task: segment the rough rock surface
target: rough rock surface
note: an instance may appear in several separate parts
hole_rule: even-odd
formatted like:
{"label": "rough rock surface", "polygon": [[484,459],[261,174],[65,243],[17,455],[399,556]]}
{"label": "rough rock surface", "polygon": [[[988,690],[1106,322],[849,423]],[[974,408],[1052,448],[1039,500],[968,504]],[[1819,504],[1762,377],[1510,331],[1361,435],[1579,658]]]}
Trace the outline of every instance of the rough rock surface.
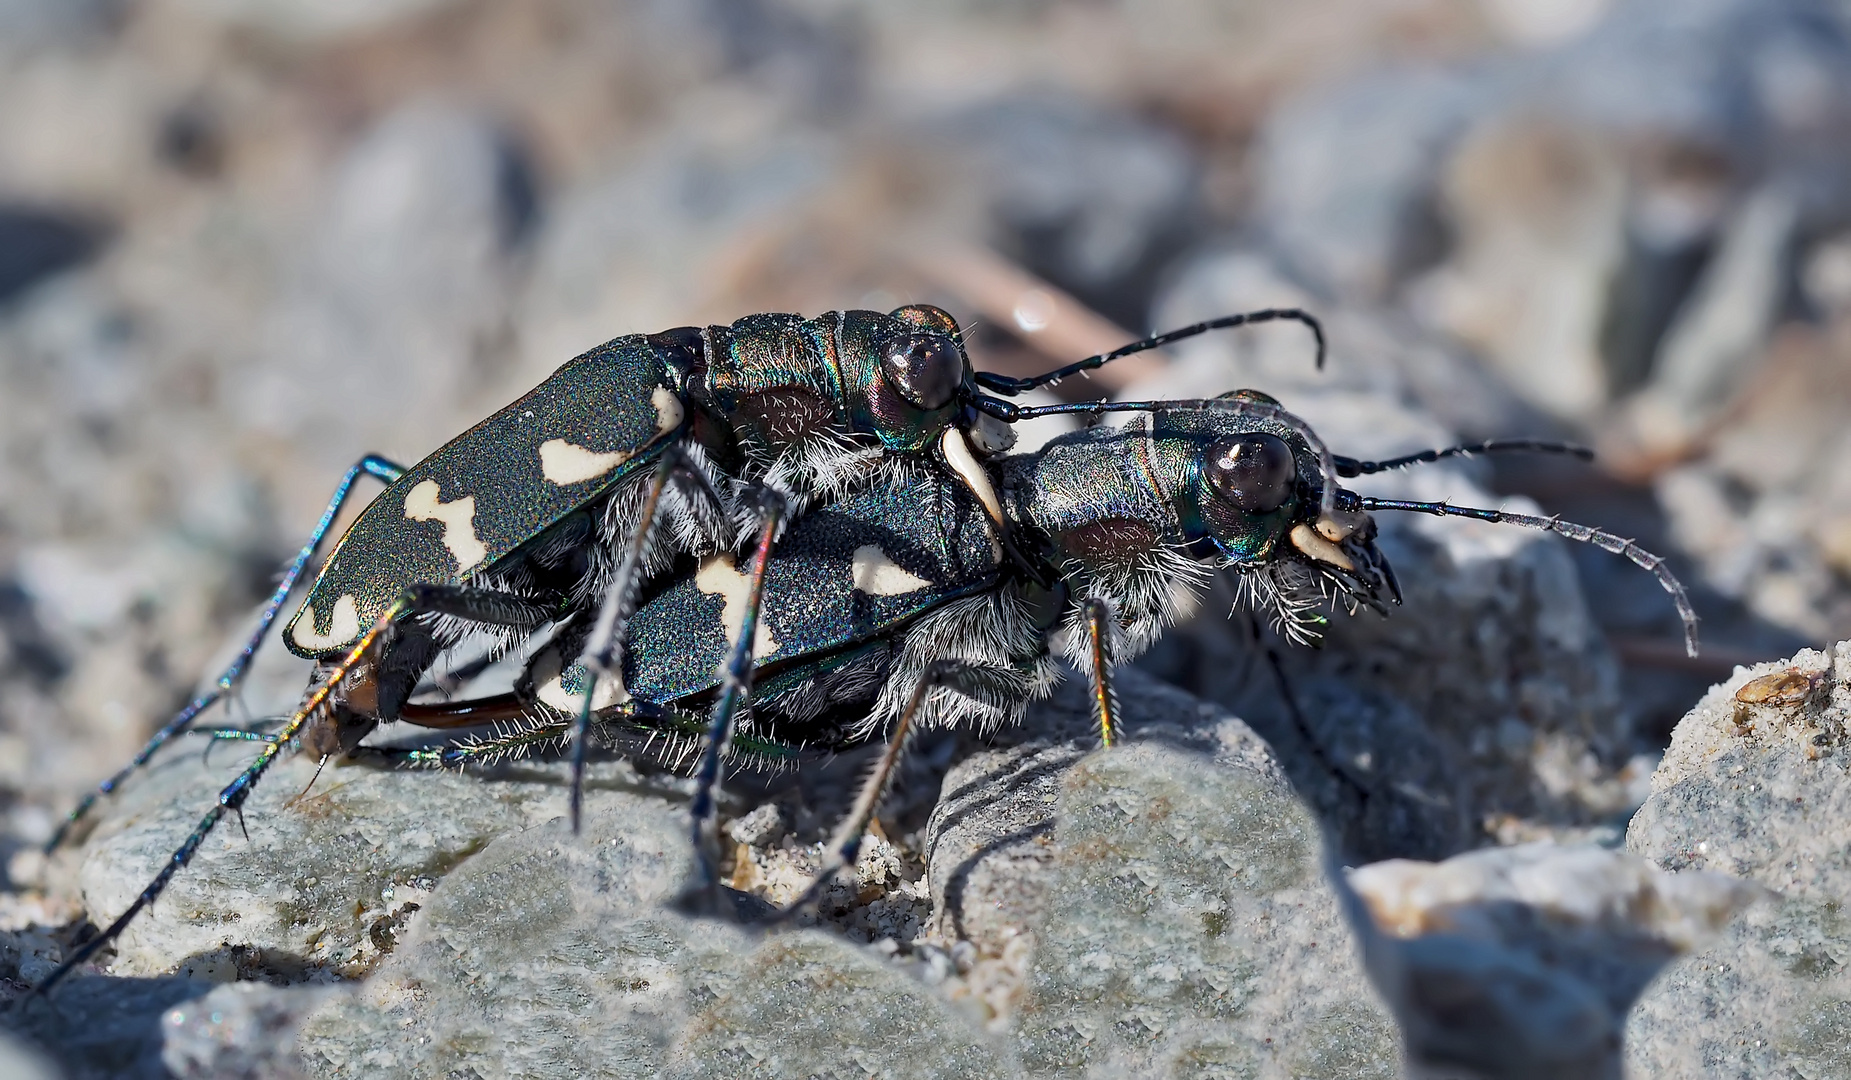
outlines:
{"label": "rough rock surface", "polygon": [[1083,696],[1070,687],[1039,713],[1043,719],[1025,742],[981,750],[952,769],[929,829],[931,877],[943,936],[977,944],[979,954],[963,981],[979,999],[1029,958],[1014,1022],[1024,1068],[1036,1076],[1393,1076],[1399,1059],[1395,1031],[1362,981],[1351,938],[1319,869],[1320,841],[1315,821],[1294,797],[1266,747],[1239,719],[1129,671],[1120,685],[1128,745],[1099,754]]}
{"label": "rough rock surface", "polygon": [[1729,876],[1712,872],[1663,873],[1636,856],[1589,846],[1566,847],[1539,843],[1467,853],[1437,864],[1397,859],[1352,870],[1343,889],[1373,982],[1389,1002],[1406,1036],[1410,1065],[1420,1070],[1463,1070],[1475,1076],[1620,1078],[1624,1018],[1642,990],[1672,958],[1708,942],[1735,913],[1760,897],[1762,889]]}
{"label": "rough rock surface", "polygon": [[[1810,1080],[1843,1075],[1851,1065],[1851,923],[1843,909],[1851,890],[1851,738],[1851,644],[1840,643],[1830,672],[1826,654],[1809,649],[1786,661],[1743,670],[1708,694],[1678,727],[1664,761],[1652,779],[1653,793],[1631,822],[1627,846],[1668,869],[1713,868],[1757,882],[1779,895],[1734,923],[1719,942],[1659,978],[1636,1008],[1629,1033],[1629,1064],[1641,1076],[1798,1077]],[[1752,679],[1793,667],[1810,691],[1791,704],[1741,706],[1734,695]]]}
{"label": "rough rock surface", "polygon": [[[183,971],[195,979],[76,978],[58,1000],[139,984],[168,994],[137,1045],[142,1074],[158,1075],[157,1057],[178,1076],[447,1076],[462,1068],[511,1075],[701,1076],[839,1074],[843,1067],[893,1076],[1109,1075],[1394,1076],[1399,1052],[1393,1023],[1369,992],[1334,895],[1321,877],[1319,832],[1267,748],[1240,720],[1132,671],[1123,676],[1127,745],[1099,753],[1082,686],[1072,680],[1022,728],[956,766],[928,834],[942,937],[864,948],[854,927],[765,930],[684,916],[665,904],[687,878],[685,811],[672,782],[649,783],[621,762],[599,768],[582,838],[565,831],[557,766],[529,765],[492,775],[418,774],[359,767],[330,770],[294,808],[283,807],[313,772],[306,763],[286,762],[247,806],[251,839],[224,828],[120,947],[114,974]],[[171,754],[111,808],[91,839],[82,879],[93,911],[112,912],[146,879],[232,767],[227,754],[205,767],[197,750]],[[740,815],[734,832],[763,845],[780,829],[765,813]],[[307,985],[206,987],[236,976]]]}
{"label": "rough rock surface", "polygon": [[219,985],[208,994],[170,1009],[162,1019],[163,1039],[162,1062],[180,1080],[301,1080],[305,1077],[297,1050],[296,1030],[305,1014],[339,991],[326,987],[286,987],[257,982],[236,982]]}
{"label": "rough rock surface", "polygon": [[[178,970],[207,977],[278,975],[294,980],[319,972],[347,977],[363,975],[384,952],[439,879],[498,835],[547,822],[565,808],[551,771],[512,769],[499,780],[454,773],[416,774],[365,765],[330,766],[294,806],[284,806],[310,785],[315,763],[295,756],[279,763],[245,806],[247,841],[234,818],[224,821],[150,912],[143,913],[119,940],[113,973],[146,975]],[[80,875],[86,906],[100,920],[124,909],[172,852],[235,771],[234,754],[218,747],[208,763],[196,745],[159,763],[111,809],[89,841]],[[593,790],[636,783],[634,774],[620,764],[603,768]]]}

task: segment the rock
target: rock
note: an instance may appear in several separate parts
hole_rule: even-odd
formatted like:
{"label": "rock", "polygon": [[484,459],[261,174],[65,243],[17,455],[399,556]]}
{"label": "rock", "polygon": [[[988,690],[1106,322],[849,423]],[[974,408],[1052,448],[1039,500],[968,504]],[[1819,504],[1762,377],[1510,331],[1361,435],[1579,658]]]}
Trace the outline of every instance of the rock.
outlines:
{"label": "rock", "polygon": [[1851,568],[1851,482],[1841,464],[1851,445],[1843,420],[1851,404],[1851,323],[1842,312],[1825,332],[1786,330],[1778,337],[1725,428],[1711,435],[1705,457],[1664,471],[1654,486],[1676,541],[1696,560],[1705,584],[1746,606],[1756,617],[1808,640],[1828,640],[1851,632],[1851,588],[1846,588],[1845,568]]}
{"label": "rock", "polygon": [[1621,1027],[1637,996],[1672,958],[1705,944],[1763,890],[1724,874],[1705,872],[1665,874],[1638,857],[1597,848],[1534,844],[1468,853],[1437,864],[1395,859],[1350,871],[1345,892],[1372,979],[1392,1007],[1406,1035],[1410,1067],[1483,1077],[1621,1077]]}
{"label": "rock", "polygon": [[312,1075],[446,1076],[467,1067],[489,1074],[631,1076],[816,1075],[839,1069],[845,1061],[868,1073],[911,1076],[1006,1076],[1005,1055],[943,999],[876,954],[814,929],[761,935],[731,925],[687,918],[661,906],[681,885],[689,868],[683,811],[632,799],[588,818],[583,838],[573,838],[559,822],[496,840],[442,882],[396,952],[355,996],[336,1000],[308,1019],[300,1036]]}
{"label": "rock", "polygon": [[[1628,1034],[1628,1066],[1638,1075],[1841,1076],[1851,1055],[1851,927],[1841,909],[1851,889],[1851,780],[1845,756],[1851,751],[1851,644],[1840,643],[1829,672],[1826,655],[1810,649],[1784,661],[1743,669],[1708,694],[1680,723],[1652,783],[1652,794],[1633,819],[1626,838],[1629,849],[1670,870],[1714,869],[1753,881],[1778,894],[1729,927],[1720,941],[1660,977],[1638,1004]],[[1788,704],[1744,704],[1735,697],[1750,680],[1792,668],[1798,692]]]}
{"label": "rock", "polygon": [[234,374],[231,395],[247,428],[322,447],[329,476],[335,476],[378,433],[395,430],[395,447],[365,447],[421,456],[454,435],[457,415],[484,414],[504,400],[481,400],[483,382],[493,382],[508,333],[506,298],[513,285],[506,256],[535,212],[523,160],[507,135],[479,114],[438,99],[408,103],[381,118],[358,138],[340,161],[301,255],[285,275],[261,356]]}
{"label": "rock", "polygon": [[[931,893],[899,848],[874,836],[841,902],[823,897],[820,928],[766,931],[683,916],[667,905],[689,874],[684,806],[620,761],[596,766],[583,837],[565,831],[557,763],[481,775],[411,773],[356,766],[328,769],[308,795],[284,807],[314,772],[307,761],[286,760],[248,802],[249,841],[225,824],[119,943],[111,979],[76,978],[69,993],[133,984],[120,975],[166,971],[310,985],[285,988],[226,986],[167,1015],[164,1059],[177,1075],[447,1075],[464,1066],[499,1073],[639,1075],[814,1074],[846,1058],[865,1070],[906,1076],[1069,1075],[1079,1066],[1165,1076],[1239,1065],[1263,1076],[1392,1076],[1395,1031],[1363,987],[1335,901],[1319,877],[1317,827],[1256,735],[1223,712],[1128,670],[1121,681],[1128,745],[1098,755],[1083,686],[1073,679],[1025,724],[955,769],[929,830]],[[224,747],[209,768],[183,743],[113,802],[89,842],[81,878],[94,919],[121,910],[234,767]],[[736,831],[762,842],[782,812],[741,814]],[[918,938],[935,903],[942,909],[940,945]],[[356,990],[326,998],[324,983],[364,979]],[[206,984],[169,979],[192,1000]]]}
{"label": "rock", "polygon": [[[552,773],[514,769],[498,780],[453,773],[415,773],[364,765],[331,766],[310,786],[315,763],[294,756],[278,763],[244,808],[248,841],[235,817],[224,821],[154,907],[134,922],[118,942],[114,974],[156,974],[177,969],[215,979],[359,977],[393,948],[393,941],[439,879],[498,835],[546,822],[564,811],[564,797]],[[189,740],[169,752],[110,805],[86,846],[79,878],[87,908],[99,922],[126,908],[236,771],[239,752],[220,745],[206,763],[202,743]],[[601,764],[592,788],[637,783],[627,764]]]}
{"label": "rock", "polygon": [[305,1015],[328,998],[332,991],[322,987],[287,988],[252,982],[223,984],[205,996],[172,1009],[163,1018],[164,1037],[163,1062],[181,1080],[303,1080],[304,1074],[296,1047],[296,1029]]}
{"label": "rock", "polygon": [[1438,200],[1457,239],[1447,261],[1415,284],[1411,300],[1420,316],[1471,346],[1528,401],[1561,418],[1590,419],[1609,397],[1609,381],[1602,349],[1603,320],[1609,318],[1609,292],[1627,251],[1623,231],[1627,179],[1620,149],[1595,131],[1521,111],[1485,118],[1453,149],[1442,169]]}
{"label": "rock", "polygon": [[[942,935],[978,946],[954,988],[980,1005],[1012,1010],[1022,1064],[1031,1076],[1122,1075],[1395,1076],[1396,1035],[1372,996],[1360,992],[1351,940],[1318,869],[1317,825],[1292,794],[1265,745],[1241,721],[1128,670],[1119,685],[1128,745],[1097,753],[1084,693],[1070,681],[1015,744],[985,748],[953,768],[929,829],[931,875]],[[1027,981],[1008,988],[1009,974]]]}
{"label": "rock", "polygon": [[[759,252],[746,250],[746,236],[775,238],[823,194],[840,162],[839,141],[805,130],[770,142],[732,138],[723,125],[715,134],[665,138],[612,167],[558,193],[535,247],[532,272],[516,311],[520,371],[529,387],[576,354],[623,333],[650,333],[703,318],[729,322],[748,312],[738,310],[703,311],[703,302],[716,292],[715,280],[731,280],[752,267]],[[724,99],[715,108],[741,107]]]}
{"label": "rock", "polygon": [[1142,325],[1154,276],[1181,244],[1199,200],[1196,163],[1188,145],[1173,133],[1139,118],[1063,96],[1019,95],[967,109],[918,132],[956,195],[976,203],[987,221],[990,242],[1028,269],[1079,297],[1097,311],[1128,326]]}
{"label": "rock", "polygon": [[330,3],[299,0],[188,0],[187,6],[208,17],[238,27],[254,30],[281,40],[313,44],[360,36],[388,25],[441,9],[451,0],[336,0]]}
{"label": "rock", "polygon": [[1789,250],[1798,210],[1789,192],[1765,189],[1748,198],[1724,229],[1716,254],[1662,339],[1649,382],[1628,404],[1631,436],[1647,456],[1673,458],[1686,454],[1716,421],[1718,415],[1758,373],[1757,361],[1787,299],[1792,258]]}
{"label": "rock", "polygon": [[[177,1005],[206,995],[211,984],[192,978],[111,978],[77,975],[61,985],[49,999],[19,1000],[0,1015],[0,1028],[32,1045],[43,1057],[52,1060],[67,1080],[168,1080],[171,1076],[162,1060],[163,1035],[162,1016]],[[0,1058],[0,1075],[12,1075]]]}
{"label": "rock", "polygon": [[[1630,720],[1619,701],[1616,666],[1593,622],[1562,541],[1525,528],[1387,512],[1376,514],[1381,549],[1395,568],[1406,601],[1386,616],[1331,614],[1321,648],[1278,647],[1315,746],[1287,714],[1247,613],[1226,586],[1211,591],[1199,615],[1140,662],[1146,669],[1240,714],[1272,744],[1300,792],[1328,819],[1350,859],[1361,862],[1394,857],[1442,858],[1476,845],[1488,831],[1537,828],[1586,828],[1607,823],[1634,805],[1623,777],[1631,755]],[[1205,397],[1246,385],[1266,390],[1307,421],[1335,453],[1376,460],[1457,442],[1452,432],[1409,401],[1411,385],[1456,385],[1461,398],[1501,399],[1494,383],[1441,375],[1445,362],[1365,310],[1344,306],[1329,312],[1329,372],[1314,371],[1302,329],[1290,324],[1204,337],[1187,346],[1167,373],[1127,389],[1126,398]],[[1203,258],[1174,287],[1164,309],[1177,322],[1292,298],[1246,253]],[[1520,510],[1524,502],[1493,496],[1475,482],[1475,463],[1454,461],[1343,481],[1368,495]]]}
{"label": "rock", "polygon": [[[0,303],[9,302],[42,280],[81,264],[95,254],[102,238],[94,225],[72,216],[0,204],[0,278]],[[0,24],[0,38],[6,37],[4,26]],[[6,10],[6,5],[0,3],[0,14]]]}
{"label": "rock", "polygon": [[61,1073],[44,1057],[31,1048],[7,1034],[0,1033],[0,1075],[17,1080],[59,1080]]}

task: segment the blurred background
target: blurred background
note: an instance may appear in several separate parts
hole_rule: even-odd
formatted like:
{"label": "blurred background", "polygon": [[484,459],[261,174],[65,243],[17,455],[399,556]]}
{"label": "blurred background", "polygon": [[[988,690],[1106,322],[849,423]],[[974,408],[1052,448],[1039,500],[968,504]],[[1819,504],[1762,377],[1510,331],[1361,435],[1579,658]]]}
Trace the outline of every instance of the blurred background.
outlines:
{"label": "blurred background", "polygon": [[[1076,395],[1259,385],[1284,398],[1347,386],[1349,413],[1306,411],[1337,452],[1370,457],[1498,434],[1572,438],[1600,448],[1597,466],[1554,460],[1480,462],[1463,473],[1487,490],[1618,531],[1670,556],[1705,618],[1706,657],[1684,660],[1675,615],[1650,576],[1591,548],[1572,555],[1619,680],[1593,696],[1627,717],[1607,765],[1651,755],[1702,690],[1734,666],[1851,634],[1851,5],[1799,0],[946,0],[0,0],[0,855],[43,840],[67,802],[123,760],[187,696],[312,522],[340,471],[368,450],[410,462],[609,337],[749,314],[939,302],[967,323],[980,366],[1027,373],[1195,318],[1285,303],[1305,304],[1333,328],[1332,369],[1318,377],[1300,326],[1230,334],[1061,388]],[[1151,669],[1200,690],[1202,651],[1157,654]],[[59,925],[70,913],[34,909],[24,919]]]}

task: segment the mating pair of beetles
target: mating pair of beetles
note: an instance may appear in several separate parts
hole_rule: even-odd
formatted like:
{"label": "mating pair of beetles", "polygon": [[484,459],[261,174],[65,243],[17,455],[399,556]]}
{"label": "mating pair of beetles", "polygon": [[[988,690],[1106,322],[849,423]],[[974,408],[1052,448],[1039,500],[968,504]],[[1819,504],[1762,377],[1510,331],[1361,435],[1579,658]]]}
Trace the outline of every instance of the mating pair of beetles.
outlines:
{"label": "mating pair of beetles", "polygon": [[[1008,399],[1132,354],[1215,329],[1285,319],[1308,326],[1323,364],[1324,332],[1307,312],[1277,308],[1197,323],[1025,380],[972,371],[957,321],[937,307],[910,305],[892,311],[750,316],[735,323],[619,338],[572,360],[532,391],[408,469],[371,455],[349,468],[232,665],[68,817],[66,829],[237,684],[362,474],[387,483],[338,544],[281,636],[293,653],[319,661],[301,705],[276,732],[249,737],[261,747],[132,905],[44,981],[46,990],[108,943],[180,873],[227,812],[237,812],[277,757],[294,745],[321,759],[365,751],[414,764],[462,765],[548,744],[570,747],[575,828],[589,742],[637,733],[700,754],[690,820],[700,877],[690,895],[713,895],[715,791],[726,760],[885,740],[886,750],[837,835],[818,886],[853,859],[911,732],[926,726],[1011,724],[1061,677],[1057,652],[1088,680],[1102,743],[1117,736],[1110,670],[1148,647],[1219,571],[1233,575],[1237,593],[1298,639],[1314,636],[1323,600],[1382,611],[1401,597],[1375,539],[1372,510],[1401,510],[1519,524],[1598,544],[1654,573],[1676,601],[1694,655],[1696,620],[1683,589],[1658,558],[1616,535],[1553,518],[1357,495],[1337,480],[1458,455],[1513,449],[1583,454],[1567,444],[1510,439],[1428,451],[1377,463],[1332,455],[1309,426],[1258,390],[1202,400],[1064,403],[1027,408]],[[446,651],[487,638],[490,657],[530,650],[512,693],[449,701],[426,678]],[[1125,427],[1100,425],[1055,439],[1037,452],[1012,455],[1013,423],[1039,415],[1138,413]],[[492,728],[494,733],[418,750],[366,748],[361,740],[390,720],[436,729]]]}

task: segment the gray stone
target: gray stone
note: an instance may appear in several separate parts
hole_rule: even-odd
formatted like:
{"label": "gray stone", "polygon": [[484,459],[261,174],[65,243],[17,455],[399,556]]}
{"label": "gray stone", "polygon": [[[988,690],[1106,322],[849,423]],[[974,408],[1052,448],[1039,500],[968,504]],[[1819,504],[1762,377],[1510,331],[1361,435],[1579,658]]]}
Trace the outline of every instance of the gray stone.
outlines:
{"label": "gray stone", "polygon": [[1145,314],[1141,307],[1153,269],[1177,246],[1197,200],[1197,168],[1188,144],[1167,130],[1126,114],[1064,96],[1020,95],[969,109],[918,134],[937,152],[938,167],[986,213],[991,240],[1029,269],[1071,291],[1108,316],[1134,326]]}
{"label": "gray stone", "polygon": [[379,432],[397,429],[400,446],[427,451],[455,434],[455,416],[487,411],[474,395],[507,339],[507,298],[513,288],[510,246],[529,207],[521,207],[507,178],[523,166],[507,137],[484,116],[437,99],[403,104],[362,133],[338,164],[301,255],[283,276],[262,355],[233,374],[232,396],[247,427],[324,447],[331,477]]}
{"label": "gray stone", "polygon": [[1320,284],[1365,297],[1383,297],[1410,270],[1428,262],[1439,253],[1432,190],[1443,152],[1473,116],[1488,106],[1483,80],[1444,71],[1406,69],[1372,74],[1350,83],[1317,88],[1270,114],[1258,141],[1258,219],[1299,270]]}
{"label": "gray stone", "polygon": [[304,1016],[336,992],[324,987],[282,987],[253,982],[222,984],[204,997],[179,1005],[163,1016],[164,1042],[162,1060],[175,1077],[190,1080],[300,1080],[305,1077],[296,1048],[296,1030]]}
{"label": "gray stone", "polygon": [[[213,978],[270,977],[295,979],[361,976],[383,955],[440,878],[495,837],[557,817],[566,805],[554,771],[513,769],[498,780],[454,773],[414,773],[366,765],[329,766],[310,789],[315,763],[293,756],[277,764],[244,807],[247,841],[236,817],[225,819],[155,906],[135,921],[118,942],[115,974],[154,974],[180,970]],[[183,743],[139,779],[110,807],[86,846],[79,878],[87,908],[100,923],[122,911],[170,855],[236,771],[239,752],[220,745],[207,763],[201,743]],[[595,809],[603,799],[625,806],[644,797],[617,790],[637,782],[622,762],[599,766],[590,798]]]}
{"label": "gray stone", "polygon": [[1413,1073],[1508,1078],[1621,1077],[1621,1030],[1627,1013],[1648,982],[1673,958],[1708,943],[1731,917],[1762,895],[1759,887],[1719,873],[1665,874],[1636,856],[1589,846],[1565,847],[1539,843],[1469,853],[1435,864],[1397,859],[1350,871],[1342,890],[1372,978],[1402,1024]]}
{"label": "gray stone", "polygon": [[210,18],[275,37],[280,40],[317,44],[360,35],[443,8],[452,0],[270,0],[187,0],[186,6]]}
{"label": "gray stone", "polygon": [[68,1080],[169,1080],[170,1074],[163,1062],[163,1015],[178,1005],[206,995],[211,984],[192,978],[110,978],[79,975],[60,985],[49,998],[18,1000],[0,1014],[0,1027],[37,1049],[40,1055],[51,1060]]}
{"label": "gray stone", "polygon": [[[1740,1078],[1786,1075],[1814,1078],[1844,1075],[1851,1049],[1851,925],[1842,910],[1851,882],[1851,774],[1847,774],[1847,730],[1851,723],[1851,645],[1841,643],[1832,673],[1823,654],[1808,649],[1789,660],[1743,670],[1711,691],[1679,725],[1652,783],[1653,791],[1628,828],[1627,847],[1669,870],[1713,869],[1752,880],[1778,894],[1730,926],[1719,942],[1663,975],[1646,993],[1634,1013],[1628,1036],[1628,1066],[1639,1075],[1699,1075]],[[1733,696],[1748,680],[1792,667],[1813,692],[1788,705],[1741,705]]]}
{"label": "gray stone", "polygon": [[0,1075],[15,1080],[59,1080],[61,1074],[51,1062],[33,1049],[7,1034],[0,1032]]}
{"label": "gray stone", "polygon": [[1393,1076],[1398,1054],[1393,1026],[1361,984],[1351,939],[1320,872],[1318,827],[1291,792],[1269,752],[1244,723],[1129,670],[1120,682],[1127,745],[1097,753],[1084,693],[1071,683],[1037,713],[1040,723],[1020,743],[983,749],[953,768],[929,829],[931,877],[943,935],[977,945],[951,992],[1013,1022],[1023,1065],[1032,1076]]}
{"label": "gray stone", "polygon": [[725,924],[687,918],[661,906],[683,882],[689,867],[683,812],[637,800],[588,818],[583,837],[574,838],[558,822],[496,840],[442,882],[409,929],[403,945],[355,995],[335,1000],[305,1021],[300,1040],[312,1076],[448,1076],[463,1068],[489,1075],[646,1077],[650,1076],[833,1075],[845,1068],[892,1076],[1006,1076],[1006,1053],[936,993],[878,955],[816,930],[793,930],[766,936]]}

